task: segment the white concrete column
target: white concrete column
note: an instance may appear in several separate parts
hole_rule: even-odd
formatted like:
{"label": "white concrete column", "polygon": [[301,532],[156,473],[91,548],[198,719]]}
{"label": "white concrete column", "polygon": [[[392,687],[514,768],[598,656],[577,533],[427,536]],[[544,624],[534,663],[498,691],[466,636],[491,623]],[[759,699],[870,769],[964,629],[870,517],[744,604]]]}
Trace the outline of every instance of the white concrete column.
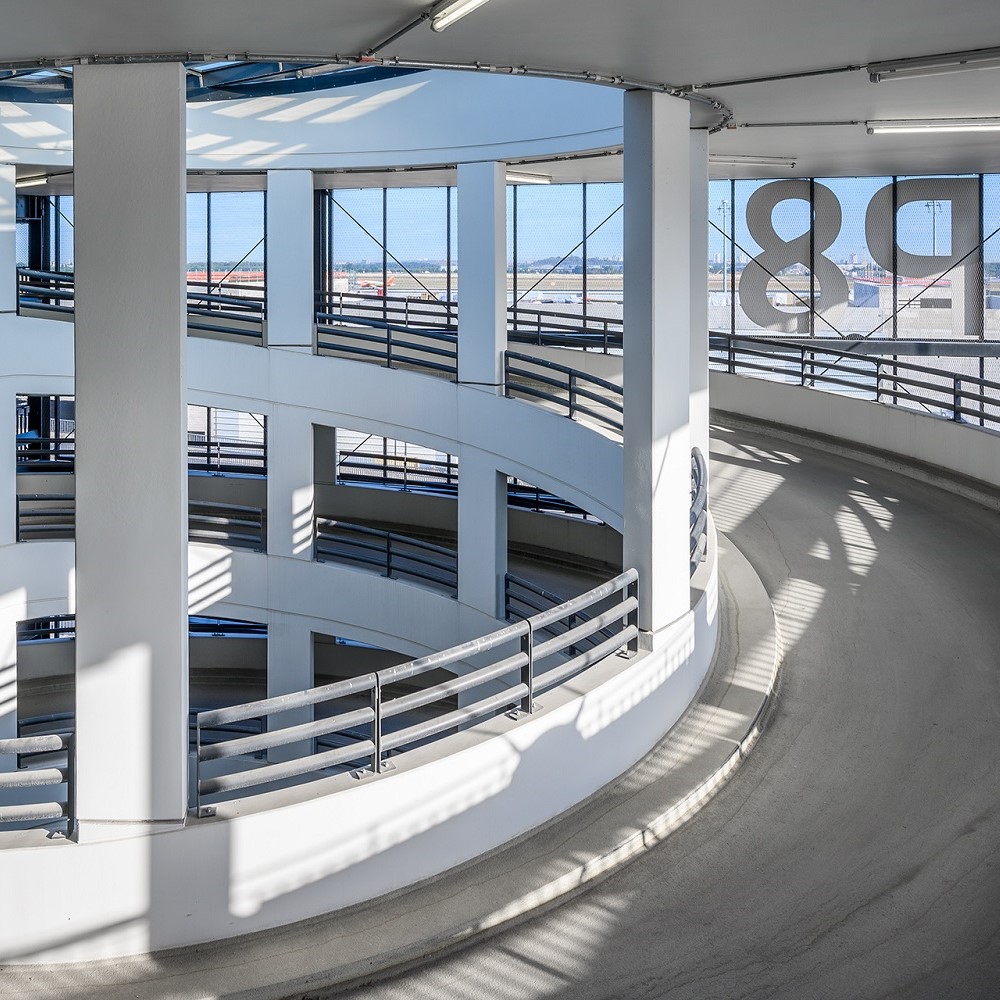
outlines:
{"label": "white concrete column", "polygon": [[507,571],[507,491],[506,476],[497,471],[492,458],[478,451],[462,452],[459,465],[458,515],[458,596],[460,603],[500,619],[504,619],[504,578]]}
{"label": "white concrete column", "polygon": [[459,356],[459,381],[494,391],[503,381],[503,353],[506,348],[506,164],[494,162],[463,163],[458,165]]}
{"label": "white concrete column", "polygon": [[295,347],[309,351],[313,349],[314,303],[314,194],[312,173],[308,170],[272,170],[267,173],[266,227],[267,241],[267,346],[272,347]]}
{"label": "white concrete column", "polygon": [[[267,641],[267,696],[272,697],[302,691],[314,686],[313,646],[312,632],[295,622],[283,618],[269,623]],[[269,731],[313,721],[313,706],[269,715],[267,722]],[[268,751],[268,760],[273,762],[296,759],[311,752],[310,744],[302,743],[273,748]]]}
{"label": "white concrete column", "polygon": [[267,532],[267,554],[311,559],[314,527],[313,425],[293,407],[276,406],[268,421]]}
{"label": "white concrete column", "polygon": [[658,92],[627,91],[624,102],[624,402],[624,565],[639,569],[639,629],[656,632],[689,610],[689,570],[690,452],[689,420],[691,283],[689,110],[686,102]]}
{"label": "white concrete column", "polygon": [[[18,704],[17,681],[17,622],[25,613],[24,590],[9,593],[0,598],[0,740],[17,739]],[[0,755],[0,772],[17,770],[17,755]]]}
{"label": "white concrete column", "polygon": [[16,392],[9,381],[4,383],[11,388],[0,394],[0,453],[3,457],[0,461],[0,546],[15,544],[16,537]]}
{"label": "white concrete column", "polygon": [[187,802],[188,709],[185,229],[185,73],[180,63],[151,65],[80,65],[74,73],[75,325],[76,399],[76,675],[77,809],[83,838],[134,832],[137,825],[184,822]]}
{"label": "white concrete column", "polygon": [[16,167],[12,164],[0,164],[0,314],[17,312],[16,240]]}
{"label": "white concrete column", "polygon": [[691,446],[700,448],[707,461],[709,455],[708,276],[708,131],[703,129],[690,131],[690,298],[690,426]]}

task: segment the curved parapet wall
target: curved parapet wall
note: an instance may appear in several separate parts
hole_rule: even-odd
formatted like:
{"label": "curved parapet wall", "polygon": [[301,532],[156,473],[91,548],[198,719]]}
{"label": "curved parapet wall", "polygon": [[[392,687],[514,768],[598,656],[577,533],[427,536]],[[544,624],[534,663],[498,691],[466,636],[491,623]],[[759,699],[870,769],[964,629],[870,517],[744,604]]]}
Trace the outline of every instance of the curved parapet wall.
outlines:
{"label": "curved parapet wall", "polygon": [[985,500],[983,486],[990,490],[1000,489],[1000,434],[902,406],[894,406],[759,378],[748,378],[715,371],[710,374],[712,408],[824,437],[829,450],[861,445],[866,460],[879,462],[957,492],[972,492],[980,501]]}
{"label": "curved parapet wall", "polygon": [[[0,880],[20,905],[0,918],[1,961],[16,963],[70,962],[162,950],[274,927],[369,900],[442,872],[526,832],[586,798],[638,760],[678,718],[705,677],[715,645],[717,588],[714,532],[709,530],[708,556],[692,577],[692,609],[652,639],[652,647],[628,659],[611,655],[539,697],[532,716],[498,716],[393,759],[391,769],[361,777],[343,774],[225,804],[219,815],[153,834],[74,842],[35,830],[0,835]],[[582,424],[539,406],[426,376],[294,351],[189,339],[189,401],[265,414],[269,422],[268,500],[311,489],[311,446],[314,426],[358,429],[420,443],[548,489],[620,530],[623,520],[621,444]],[[192,610],[361,639],[419,656],[491,631],[499,622],[485,612],[446,595],[348,567],[313,562],[309,544],[280,536],[270,555],[194,543],[189,550]],[[57,321],[7,317],[1,323],[12,347],[0,405],[11,442],[15,393],[72,393],[72,329]],[[29,616],[71,612],[73,548],[70,542],[15,543],[6,535],[0,553],[8,625]],[[291,520],[294,510],[269,509],[269,521]]]}

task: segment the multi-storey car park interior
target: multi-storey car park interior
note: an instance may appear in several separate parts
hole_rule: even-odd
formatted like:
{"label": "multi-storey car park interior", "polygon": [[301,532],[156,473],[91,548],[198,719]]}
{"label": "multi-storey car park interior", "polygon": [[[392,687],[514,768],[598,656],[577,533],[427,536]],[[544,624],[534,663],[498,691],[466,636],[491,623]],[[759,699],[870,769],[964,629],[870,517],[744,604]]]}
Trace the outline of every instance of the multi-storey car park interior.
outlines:
{"label": "multi-storey car park interior", "polygon": [[1000,977],[1000,673],[1000,520],[1000,33],[992,5],[725,3],[670,9],[647,0],[476,0],[135,5],[101,0],[21,10],[0,38],[0,433],[9,442],[0,487],[0,997],[301,997],[357,987],[383,997],[990,997]]}

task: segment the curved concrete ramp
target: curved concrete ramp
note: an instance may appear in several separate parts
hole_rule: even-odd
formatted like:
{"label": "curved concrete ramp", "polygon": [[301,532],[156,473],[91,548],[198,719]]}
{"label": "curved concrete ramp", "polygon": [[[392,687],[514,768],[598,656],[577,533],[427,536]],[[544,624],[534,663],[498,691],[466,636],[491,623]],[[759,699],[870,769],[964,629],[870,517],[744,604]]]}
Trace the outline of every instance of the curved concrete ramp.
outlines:
{"label": "curved concrete ramp", "polygon": [[704,1000],[711,998],[996,998],[1000,985],[1000,515],[912,480],[749,432],[715,427],[712,503],[718,525],[741,548],[763,580],[774,602],[784,653],[779,692],[767,732],[743,767],[691,823],[578,899],[474,948],[365,990],[365,1000],[649,998]]}

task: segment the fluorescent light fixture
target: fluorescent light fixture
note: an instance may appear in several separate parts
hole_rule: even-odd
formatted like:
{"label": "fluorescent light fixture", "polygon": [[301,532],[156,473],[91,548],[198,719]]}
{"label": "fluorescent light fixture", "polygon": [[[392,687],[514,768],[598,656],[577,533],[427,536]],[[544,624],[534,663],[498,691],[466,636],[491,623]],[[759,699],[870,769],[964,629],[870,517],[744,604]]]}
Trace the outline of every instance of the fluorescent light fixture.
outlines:
{"label": "fluorescent light fixture", "polygon": [[979,118],[951,118],[867,121],[866,127],[868,134],[891,134],[948,133],[1000,131],[1000,117],[981,117]]}
{"label": "fluorescent light fixture", "polygon": [[21,179],[16,181],[16,188],[19,189],[44,185],[48,182],[49,179],[47,175],[42,175]]}
{"label": "fluorescent light fixture", "polygon": [[506,173],[506,182],[514,184],[550,184],[552,179],[550,175],[535,173],[530,173],[508,170]]}
{"label": "fluorescent light fixture", "polygon": [[438,6],[432,14],[431,29],[437,32],[442,31],[486,2],[486,0],[451,0]]}
{"label": "fluorescent light fixture", "polygon": [[897,79],[916,78],[934,75],[984,69],[1000,68],[1000,46],[934,55],[873,62],[865,67],[873,84]]}
{"label": "fluorescent light fixture", "polygon": [[794,168],[796,164],[796,159],[792,157],[745,154],[710,154],[708,158],[710,163],[730,164],[741,165],[776,166]]}

